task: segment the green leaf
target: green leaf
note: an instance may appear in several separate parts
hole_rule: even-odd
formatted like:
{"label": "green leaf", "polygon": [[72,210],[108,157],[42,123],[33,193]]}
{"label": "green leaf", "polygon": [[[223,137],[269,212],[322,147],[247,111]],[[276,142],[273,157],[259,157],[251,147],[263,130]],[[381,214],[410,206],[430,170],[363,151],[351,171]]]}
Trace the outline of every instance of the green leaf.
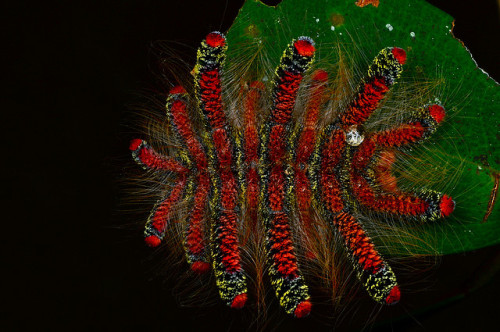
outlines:
{"label": "green leaf", "polygon": [[[447,110],[447,119],[431,139],[410,153],[416,164],[398,166],[402,177],[417,179],[415,186],[430,181],[430,186],[451,195],[456,203],[456,209],[450,217],[434,224],[411,226],[408,232],[413,234],[418,241],[430,242],[436,253],[447,254],[468,251],[500,243],[500,212],[497,203],[493,208],[487,221],[483,223],[495,182],[495,177],[500,173],[499,114],[500,86],[478,67],[462,43],[453,37],[451,31],[453,24],[452,17],[422,0],[380,0],[379,6],[357,7],[354,0],[285,0],[277,7],[270,7],[254,0],[247,0],[228,33],[228,41],[230,52],[233,45],[247,45],[244,52],[233,52],[228,54],[228,63],[238,63],[238,57],[249,57],[255,54],[265,54],[267,62],[277,64],[282,51],[293,38],[303,35],[311,36],[316,41],[318,62],[334,64],[339,61],[340,54],[352,56],[360,71],[366,70],[368,64],[382,47],[397,46],[406,49],[408,56],[404,76],[398,85],[404,96],[405,85],[417,82],[435,82],[440,83],[432,92],[444,105]],[[417,246],[413,253],[427,253],[426,249]],[[398,249],[388,252],[394,255]],[[389,238],[381,241],[393,241]]]}

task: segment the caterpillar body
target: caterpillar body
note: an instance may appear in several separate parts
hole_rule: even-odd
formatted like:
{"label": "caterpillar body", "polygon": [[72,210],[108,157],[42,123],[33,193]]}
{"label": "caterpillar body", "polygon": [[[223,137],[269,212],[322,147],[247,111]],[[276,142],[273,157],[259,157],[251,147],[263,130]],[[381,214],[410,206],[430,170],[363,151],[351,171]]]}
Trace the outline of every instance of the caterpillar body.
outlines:
{"label": "caterpillar body", "polygon": [[[446,117],[444,106],[437,104],[424,104],[408,111],[402,121],[382,130],[375,130],[366,123],[399,79],[406,61],[406,51],[395,46],[383,48],[375,57],[345,108],[335,110],[336,118],[326,121],[323,116],[332,106],[331,73],[324,69],[312,67],[316,50],[313,39],[307,36],[297,36],[284,51],[271,80],[241,81],[229,101],[224,93],[224,62],[227,49],[231,47],[222,33],[213,31],[202,41],[193,73],[194,87],[178,85],[172,88],[165,102],[165,116],[173,144],[167,148],[144,139],[134,139],[129,146],[135,161],[149,172],[161,179],[159,199],[150,214],[145,227],[145,242],[155,248],[163,241],[169,227],[179,227],[185,258],[193,272],[200,274],[213,273],[221,301],[233,308],[242,308],[265,284],[262,275],[266,274],[279,304],[286,313],[300,318],[310,314],[314,300],[310,295],[309,281],[302,271],[316,262],[336,254],[320,243],[325,233],[336,234],[359,282],[374,301],[384,304],[396,304],[402,295],[395,274],[380,252],[365,225],[366,218],[397,218],[409,223],[436,222],[452,213],[456,205],[451,197],[443,193],[426,189],[407,191],[401,190],[393,173],[393,165],[401,149],[421,143],[435,132]],[[257,251],[266,253],[253,260],[246,259]],[[183,206],[185,212],[177,216],[178,206]],[[177,225],[170,225],[174,216],[179,219]]]}

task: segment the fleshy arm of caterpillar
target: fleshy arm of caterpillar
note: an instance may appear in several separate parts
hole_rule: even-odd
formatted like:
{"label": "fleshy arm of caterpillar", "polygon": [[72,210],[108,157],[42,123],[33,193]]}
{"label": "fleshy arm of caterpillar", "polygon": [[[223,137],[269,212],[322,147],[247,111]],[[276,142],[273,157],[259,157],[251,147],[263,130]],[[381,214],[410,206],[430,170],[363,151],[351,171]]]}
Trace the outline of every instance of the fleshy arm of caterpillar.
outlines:
{"label": "fleshy arm of caterpillar", "polygon": [[187,93],[181,86],[177,86],[172,88],[167,99],[166,109],[167,115],[168,115],[172,126],[180,137],[184,145],[188,150],[195,162],[197,170],[206,170],[208,164],[206,154],[200,142],[195,136],[190,119],[188,115],[186,101]]}
{"label": "fleshy arm of caterpillar", "polygon": [[349,105],[345,113],[341,115],[341,124],[345,128],[362,125],[370,116],[379,104],[391,87],[401,75],[403,65],[406,60],[406,52],[400,48],[394,47],[389,47],[380,51],[373,61],[368,71],[368,75],[364,79],[359,88],[355,98]]}
{"label": "fleshy arm of caterpillar", "polygon": [[181,177],[166,198],[158,202],[152,210],[146,223],[144,234],[146,244],[151,247],[155,247],[160,244],[164,236],[168,221],[170,217],[173,208],[180,199],[184,190],[186,183],[185,177]]}
{"label": "fleshy arm of caterpillar", "polygon": [[146,141],[139,139],[135,139],[131,141],[129,148],[131,150],[133,158],[138,164],[147,170],[148,169],[159,171],[160,170],[173,172],[183,174],[187,173],[188,169],[179,162],[174,159],[160,154],[155,151]]}
{"label": "fleshy arm of caterpillar", "polygon": [[221,75],[227,47],[225,36],[219,32],[213,32],[208,34],[198,50],[197,61],[195,68],[195,86],[199,107],[206,120],[206,126],[211,135],[211,143],[214,147],[217,164],[211,165],[218,168],[218,186],[214,190],[217,201],[215,208],[216,216],[213,223],[211,236],[212,242],[211,250],[213,267],[220,296],[228,305],[234,308],[239,308],[243,307],[247,299],[246,279],[242,268],[237,230],[238,215],[234,212],[238,204],[237,199],[238,195],[236,178],[231,166],[234,162],[233,153],[233,144],[230,138],[230,132],[223,106],[221,88]]}
{"label": "fleshy arm of caterpillar", "polygon": [[264,224],[270,261],[270,277],[280,304],[286,312],[300,318],[308,315],[311,309],[311,303],[309,299],[308,289],[299,270],[293,246],[288,214],[285,207],[288,203],[285,192],[287,187],[292,184],[290,179],[285,172],[285,163],[287,155],[288,127],[296,100],[299,87],[304,73],[310,66],[313,60],[315,50],[313,41],[308,37],[299,37],[285,50],[275,73],[273,96],[273,106],[269,119],[267,137],[263,145],[261,157],[267,155],[269,163],[269,168],[262,184],[262,188],[266,197],[265,201]]}
{"label": "fleshy arm of caterpillar", "polygon": [[420,142],[431,135],[436,131],[437,127],[443,120],[445,116],[445,109],[440,105],[429,105],[415,112],[415,113],[410,121],[395,128],[380,132],[374,133],[372,138],[378,147],[390,148],[393,147],[401,147],[413,143]]}
{"label": "fleshy arm of caterpillar", "polygon": [[400,291],[395,276],[390,267],[383,259],[376,249],[374,244],[370,237],[368,237],[361,224],[351,215],[345,212],[341,212],[333,218],[333,223],[336,228],[344,240],[344,244],[350,256],[352,262],[357,273],[358,278],[370,296],[376,301],[383,304],[396,304],[400,298]]}
{"label": "fleshy arm of caterpillar", "polygon": [[189,116],[188,117],[186,101],[187,93],[181,86],[176,86],[170,91],[166,106],[166,111],[172,126],[189,152],[191,157],[195,162],[195,166],[197,171],[196,180],[197,187],[194,196],[194,203],[187,220],[187,225],[185,243],[186,258],[193,271],[199,273],[203,273],[209,270],[210,266],[205,256],[205,240],[203,234],[203,222],[205,219],[205,210],[207,205],[208,197],[211,185],[209,175],[207,171],[207,158],[203,148],[199,141],[194,134]]}

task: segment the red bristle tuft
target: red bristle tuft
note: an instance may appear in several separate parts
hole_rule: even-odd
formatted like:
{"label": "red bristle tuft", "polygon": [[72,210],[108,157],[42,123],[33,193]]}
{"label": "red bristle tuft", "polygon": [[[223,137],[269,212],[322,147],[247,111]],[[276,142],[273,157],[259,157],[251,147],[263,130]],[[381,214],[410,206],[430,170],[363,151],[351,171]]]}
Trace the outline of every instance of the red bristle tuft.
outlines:
{"label": "red bristle tuft", "polygon": [[450,215],[453,211],[455,207],[455,203],[450,196],[446,195],[443,195],[442,199],[441,197],[440,208],[442,216],[446,217]]}
{"label": "red bristle tuft", "polygon": [[398,62],[402,65],[404,65],[406,61],[406,53],[403,49],[396,47],[395,46],[392,50],[392,53]]}
{"label": "red bristle tuft", "polygon": [[206,43],[213,48],[223,46],[225,43],[225,38],[223,34],[219,32],[215,31],[208,34],[206,38]]}
{"label": "red bristle tuft", "polygon": [[446,114],[445,109],[440,105],[430,105],[428,109],[431,116],[437,123],[441,123],[444,118]]}
{"label": "red bristle tuft", "polygon": [[196,273],[201,274],[203,274],[210,270],[210,266],[207,262],[197,261],[191,265],[191,270]]}
{"label": "red bristle tuft", "polygon": [[129,148],[132,152],[133,151],[137,150],[142,143],[143,143],[143,140],[139,139],[133,139],[130,143]]}
{"label": "red bristle tuft", "polygon": [[157,236],[153,235],[149,236],[148,235],[145,239],[146,244],[150,247],[157,247],[161,242],[161,241]]}
{"label": "red bristle tuft", "polygon": [[311,301],[310,303],[309,299],[298,304],[294,312],[295,317],[300,318],[306,317],[310,313],[312,306]]}
{"label": "red bristle tuft", "polygon": [[247,300],[247,294],[245,293],[244,293],[237,295],[233,300],[232,305],[231,303],[231,308],[235,309],[239,309],[243,308]]}
{"label": "red bristle tuft", "polygon": [[299,55],[304,56],[310,57],[314,55],[315,49],[313,41],[310,38],[302,37],[295,41],[294,46],[297,51]]}
{"label": "red bristle tuft", "polygon": [[395,304],[399,302],[401,296],[401,292],[400,291],[399,286],[395,285],[391,290],[388,296],[386,297],[385,302],[386,304],[391,305]]}

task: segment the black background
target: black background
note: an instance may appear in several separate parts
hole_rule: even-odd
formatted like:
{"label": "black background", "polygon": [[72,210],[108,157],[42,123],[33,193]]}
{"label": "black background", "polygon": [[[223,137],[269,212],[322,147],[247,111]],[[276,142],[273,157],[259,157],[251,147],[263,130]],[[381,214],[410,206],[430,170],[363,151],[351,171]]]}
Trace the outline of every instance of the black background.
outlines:
{"label": "black background", "polygon": [[[2,12],[6,18],[2,51],[5,83],[2,100],[2,126],[4,153],[2,180],[3,226],[2,302],[1,325],[11,330],[21,330],[31,327],[37,330],[219,330],[240,330],[238,319],[232,326],[226,316],[235,314],[220,306],[207,309],[180,309],[166,286],[152,272],[148,249],[144,247],[140,230],[122,226],[117,209],[118,188],[116,182],[121,170],[121,160],[128,160],[128,134],[123,133],[123,120],[134,91],[152,85],[150,42],[163,39],[180,41],[195,49],[208,31],[228,29],[243,1],[118,1],[10,2]],[[489,284],[461,301],[420,316],[380,328],[410,331],[473,330],[482,331],[496,323],[499,311],[500,279],[498,273]],[[498,4],[493,0],[476,2],[434,0],[430,2],[456,17],[455,35],[464,41],[480,66],[499,81],[499,37]],[[444,257],[441,267],[432,277],[439,281],[428,290],[429,298],[441,296],[448,280],[465,280],[473,275],[474,268],[499,253],[498,246],[467,254]],[[279,330],[323,329],[313,320],[288,321]]]}

